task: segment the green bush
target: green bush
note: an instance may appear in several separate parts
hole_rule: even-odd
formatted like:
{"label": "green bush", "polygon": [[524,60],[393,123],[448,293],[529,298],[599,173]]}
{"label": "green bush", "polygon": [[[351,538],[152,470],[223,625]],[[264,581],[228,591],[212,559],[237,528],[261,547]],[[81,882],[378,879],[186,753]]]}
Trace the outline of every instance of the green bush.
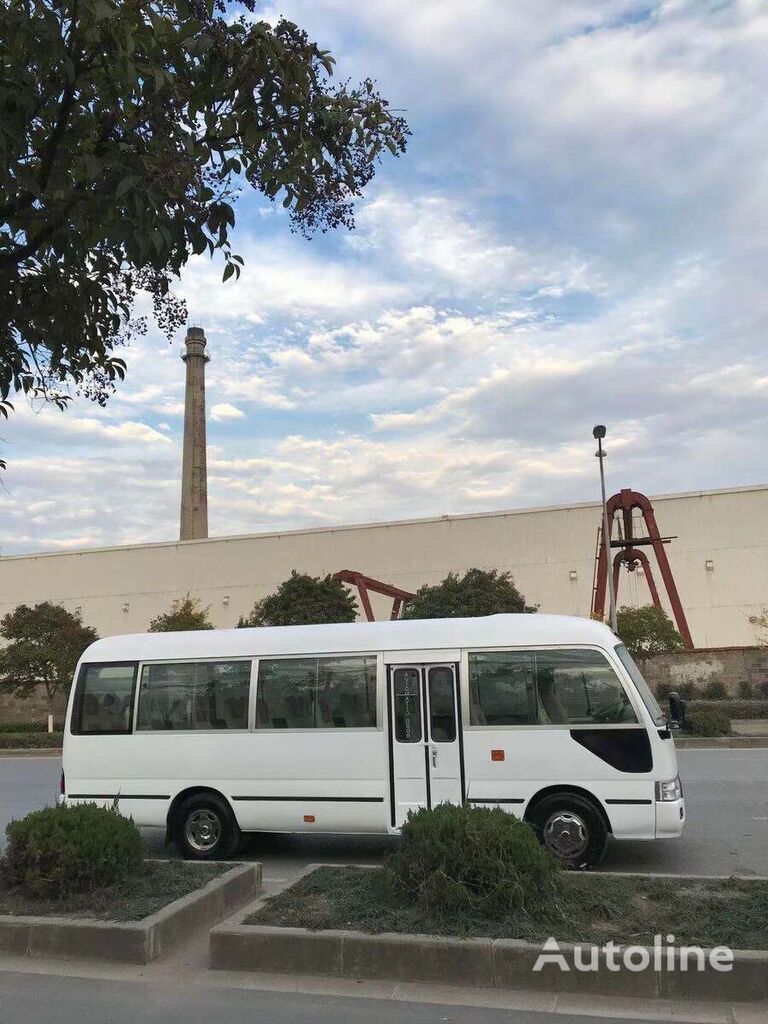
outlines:
{"label": "green bush", "polygon": [[730,719],[768,719],[768,700],[755,700],[749,701],[729,699],[724,701],[711,701],[697,700],[688,703],[688,711],[708,710],[715,710],[724,714]]}
{"label": "green bush", "polygon": [[528,910],[542,904],[555,890],[560,865],[543,849],[529,826],[501,809],[441,804],[431,810],[423,809],[409,815],[402,828],[399,848],[386,860],[385,873],[395,891],[420,904],[425,911],[433,914],[478,911],[487,916],[504,918],[512,909]]}
{"label": "green bush", "polygon": [[712,680],[705,685],[702,692],[702,698],[709,700],[723,700],[728,699],[730,695],[727,687],[722,681],[716,680]]}
{"label": "green bush", "polygon": [[0,723],[0,734],[11,733],[34,733],[47,732],[47,724],[39,722],[13,722],[9,723]]}
{"label": "green bush", "polygon": [[0,734],[0,749],[55,749],[62,747],[63,736],[61,732],[48,733],[44,732],[9,732]]}
{"label": "green bush", "polygon": [[753,700],[755,697],[755,693],[754,688],[751,682],[744,680],[739,682],[738,687],[738,697],[742,700]]}
{"label": "green bush", "polygon": [[695,683],[689,682],[684,682],[679,684],[671,683],[661,683],[656,685],[655,692],[657,697],[661,703],[666,704],[670,692],[677,692],[684,700],[695,700],[700,697],[700,692],[699,688]]}
{"label": "green bush", "polygon": [[721,710],[712,708],[706,709],[687,710],[684,725],[684,730],[693,736],[710,737],[730,735],[732,731],[730,718]]}
{"label": "green bush", "polygon": [[29,814],[23,819],[12,821],[6,828],[7,845],[2,865],[7,885],[21,887],[24,892],[32,897],[57,898],[111,884],[139,869],[143,861],[143,848],[138,830],[132,821],[120,815],[116,809],[105,809],[92,804],[49,807]]}

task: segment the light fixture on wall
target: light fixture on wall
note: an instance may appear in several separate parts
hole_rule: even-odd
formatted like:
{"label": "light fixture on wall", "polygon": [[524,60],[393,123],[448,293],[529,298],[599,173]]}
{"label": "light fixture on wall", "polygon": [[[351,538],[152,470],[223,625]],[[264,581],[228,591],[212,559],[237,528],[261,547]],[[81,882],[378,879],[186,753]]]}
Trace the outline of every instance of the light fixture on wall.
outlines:
{"label": "light fixture on wall", "polygon": [[229,607],[230,603],[230,595],[224,595],[223,600],[222,598],[222,603],[224,607]]}
{"label": "light fixture on wall", "polygon": [[705,562],[705,571],[709,573],[714,572],[714,561],[711,559],[707,559]]}
{"label": "light fixture on wall", "polygon": [[572,582],[576,582],[578,579],[578,575],[577,570],[573,569],[569,571],[569,580]]}
{"label": "light fixture on wall", "polygon": [[128,602],[124,602],[122,606],[122,610],[124,614],[128,613],[130,609],[130,603]]}

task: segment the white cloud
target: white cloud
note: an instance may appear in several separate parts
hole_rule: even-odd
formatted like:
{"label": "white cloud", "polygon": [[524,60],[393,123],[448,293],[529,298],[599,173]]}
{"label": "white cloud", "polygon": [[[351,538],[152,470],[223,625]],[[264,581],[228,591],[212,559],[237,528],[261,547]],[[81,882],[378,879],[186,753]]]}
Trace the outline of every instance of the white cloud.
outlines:
{"label": "white cloud", "polygon": [[314,254],[306,240],[296,237],[287,240],[271,238],[268,243],[242,233],[236,245],[245,263],[239,280],[221,284],[221,263],[201,256],[191,259],[177,293],[186,300],[193,319],[204,319],[206,324],[236,321],[256,326],[263,323],[266,314],[285,313],[298,316],[308,314],[350,314],[397,300],[404,292],[403,286],[382,279],[357,259],[327,259]]}
{"label": "white cloud", "polygon": [[522,291],[563,294],[573,290],[598,292],[603,288],[596,275],[574,254],[550,245],[531,245],[530,241],[502,239],[483,216],[468,205],[465,199],[434,195],[416,197],[386,191],[363,207],[358,219],[359,231],[349,239],[351,246],[363,252],[372,248],[395,264],[418,270],[420,277],[429,272],[460,293],[476,292],[508,295]]}
{"label": "white cloud", "polygon": [[211,419],[218,421],[243,419],[245,415],[242,410],[229,403],[218,403],[213,405],[210,411]]}

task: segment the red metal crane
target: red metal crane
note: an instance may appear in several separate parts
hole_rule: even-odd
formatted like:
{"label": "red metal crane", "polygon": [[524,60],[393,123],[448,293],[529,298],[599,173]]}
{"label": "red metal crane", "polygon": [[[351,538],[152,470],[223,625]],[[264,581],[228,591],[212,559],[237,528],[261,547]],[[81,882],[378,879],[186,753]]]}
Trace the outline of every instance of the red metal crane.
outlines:
{"label": "red metal crane", "polygon": [[[622,562],[633,572],[639,563],[644,571],[653,603],[658,607],[662,606],[649,560],[641,547],[652,546],[680,635],[688,649],[693,649],[693,642],[664,546],[675,537],[661,537],[651,502],[645,495],[630,489],[623,489],[607,501],[610,547],[618,549],[612,565],[614,593],[618,594],[619,572]],[[597,570],[592,613],[594,617],[602,619],[604,615],[607,581],[606,553],[604,544],[600,542],[597,557]],[[639,510],[646,527],[647,536],[634,537],[633,514],[635,509]],[[613,527],[619,513],[620,523],[617,539],[613,539]]]}
{"label": "red metal crane", "polygon": [[414,598],[414,594],[378,580],[369,577],[357,571],[345,569],[333,574],[333,578],[357,588],[359,593],[360,599],[367,621],[376,621],[369,597],[369,591],[392,598],[393,602],[390,619],[394,620],[399,618],[402,604]]}

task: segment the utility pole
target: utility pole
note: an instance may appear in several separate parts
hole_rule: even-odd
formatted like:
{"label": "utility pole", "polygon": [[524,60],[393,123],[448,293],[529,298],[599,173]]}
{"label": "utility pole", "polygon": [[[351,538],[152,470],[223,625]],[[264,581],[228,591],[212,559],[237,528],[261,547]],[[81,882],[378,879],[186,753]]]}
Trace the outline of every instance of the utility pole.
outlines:
{"label": "utility pole", "polygon": [[593,437],[598,441],[598,450],[595,454],[599,461],[603,516],[603,533],[606,561],[606,582],[608,590],[610,626],[613,632],[617,634],[617,619],[616,596],[614,585],[614,578],[611,554],[610,536],[603,461],[607,454],[602,447],[602,441],[606,435],[606,426],[597,424],[593,429]]}

